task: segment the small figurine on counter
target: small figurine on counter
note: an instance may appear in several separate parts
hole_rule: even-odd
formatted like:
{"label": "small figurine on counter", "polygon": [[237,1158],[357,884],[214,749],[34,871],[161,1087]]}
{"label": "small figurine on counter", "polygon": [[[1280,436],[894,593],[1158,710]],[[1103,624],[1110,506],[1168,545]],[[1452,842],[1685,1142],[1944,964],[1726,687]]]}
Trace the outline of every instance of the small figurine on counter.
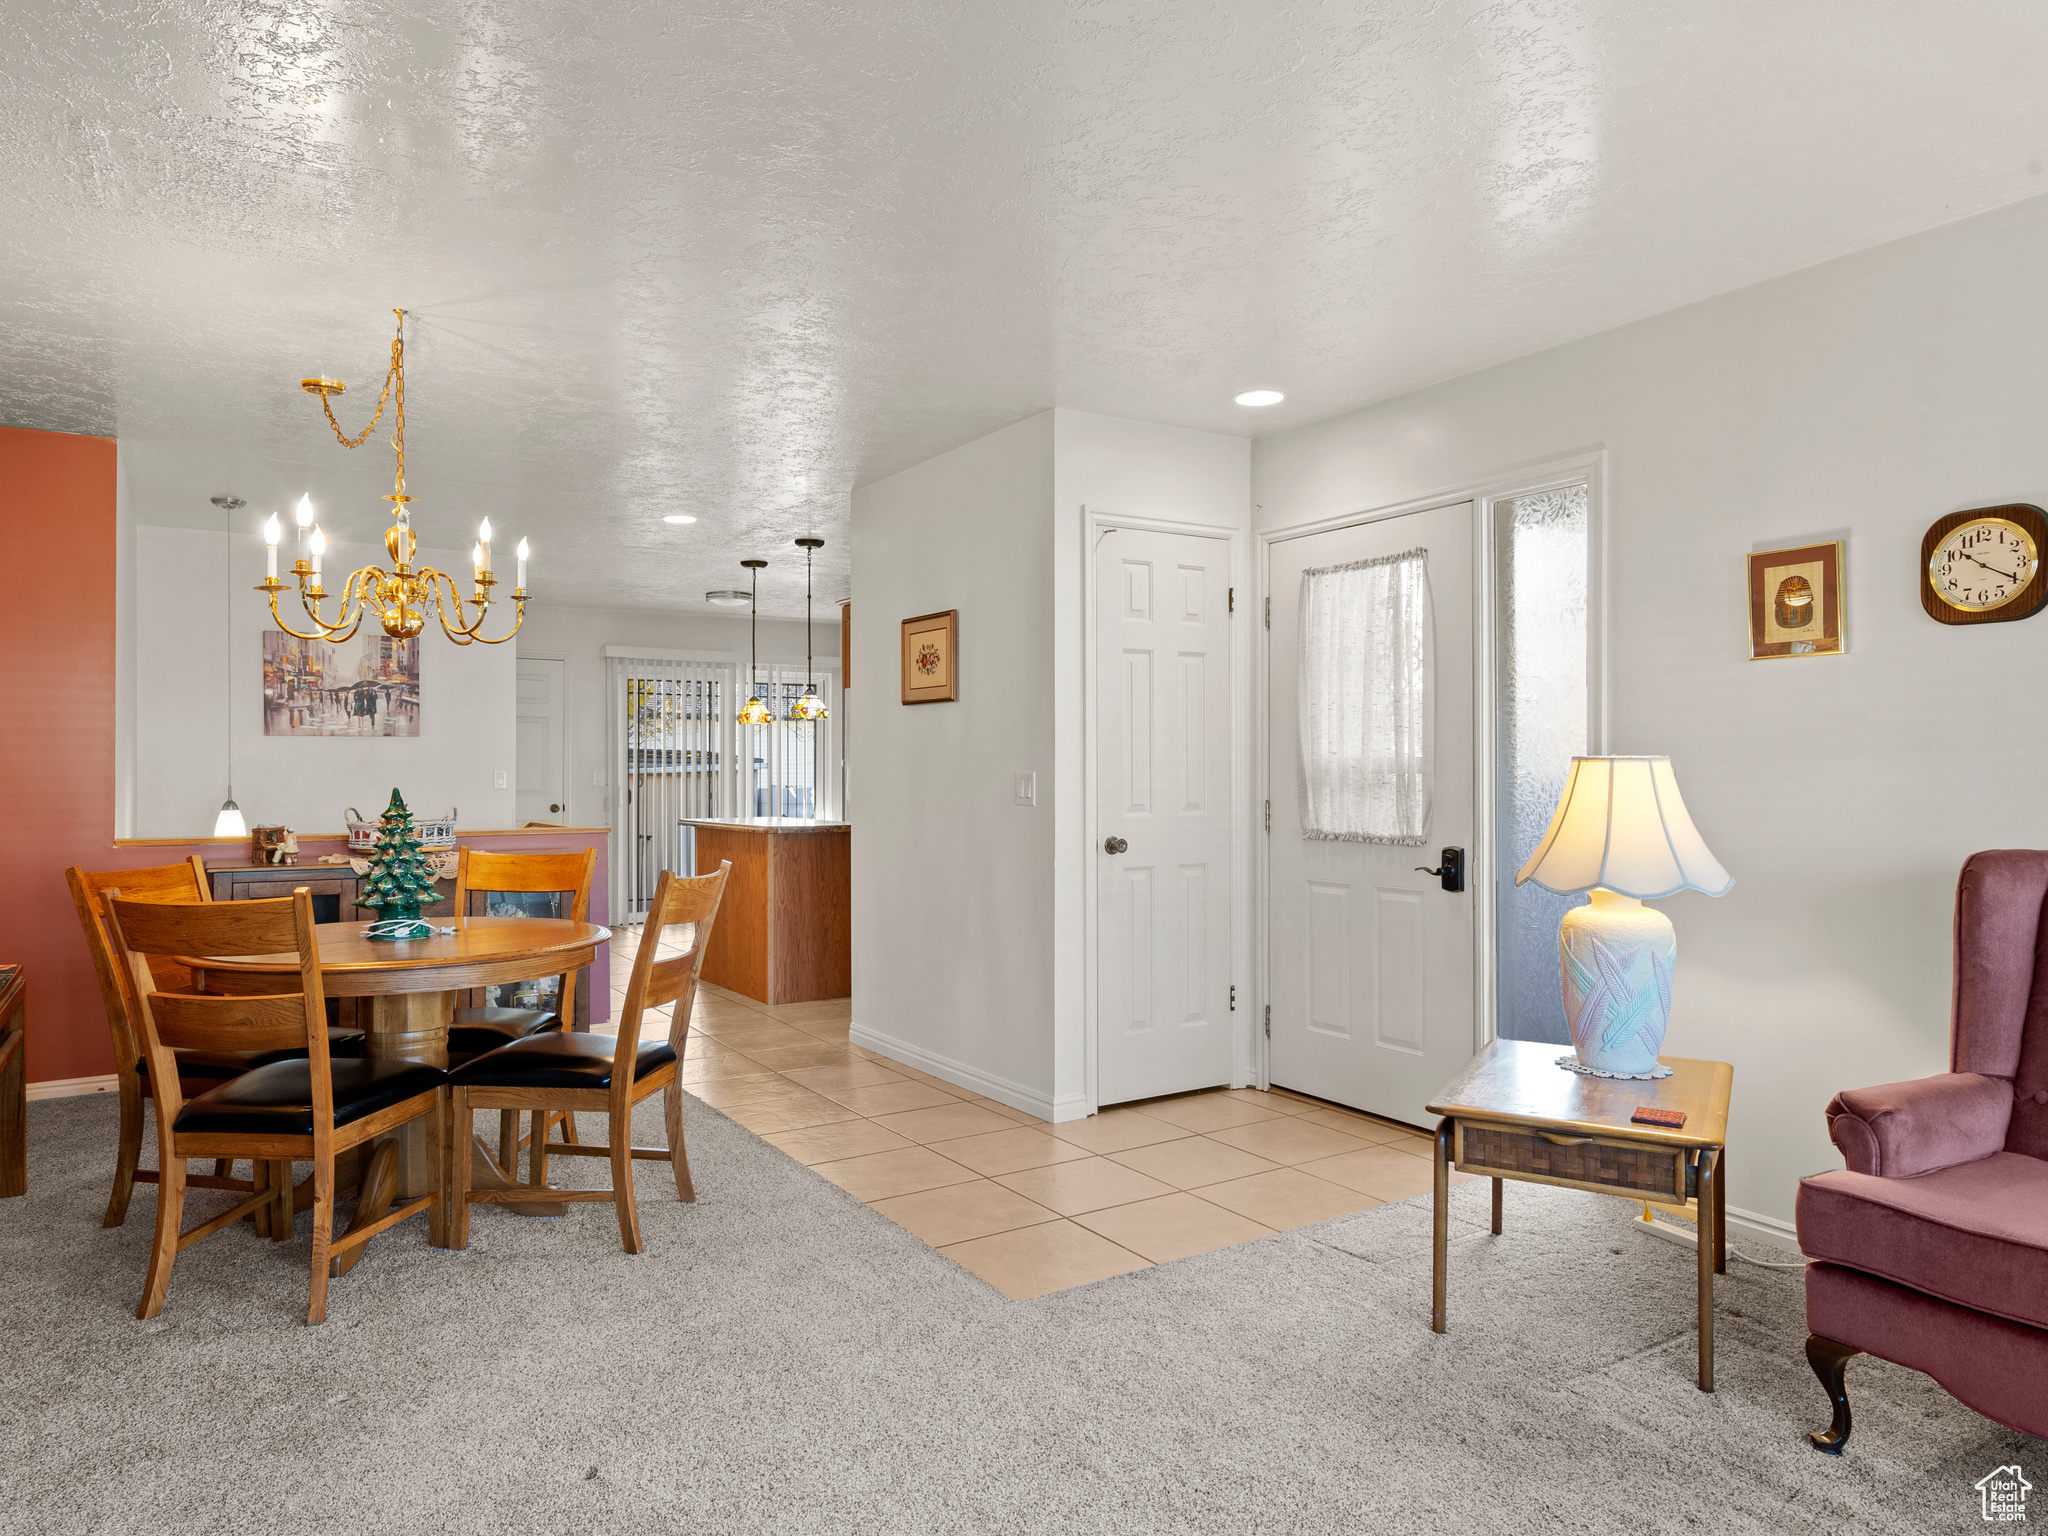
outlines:
{"label": "small figurine on counter", "polygon": [[299,861],[299,850],[295,833],[284,825],[268,825],[252,828],[252,852],[255,862],[268,865],[295,866]]}

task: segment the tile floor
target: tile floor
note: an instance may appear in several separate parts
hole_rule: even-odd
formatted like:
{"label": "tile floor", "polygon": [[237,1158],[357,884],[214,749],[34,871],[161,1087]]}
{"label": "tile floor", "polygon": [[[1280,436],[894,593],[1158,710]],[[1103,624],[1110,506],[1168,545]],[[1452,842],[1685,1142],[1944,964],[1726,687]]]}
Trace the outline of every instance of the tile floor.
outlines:
{"label": "tile floor", "polygon": [[[850,1044],[850,999],[771,1006],[707,985],[698,996],[682,1075],[687,1090],[1014,1298],[1024,1299],[1427,1192],[1432,1183],[1431,1141],[1420,1132],[1283,1091],[1217,1090],[1111,1109],[1085,1120],[1054,1125]],[[638,929],[623,929],[614,959],[614,1028]]]}

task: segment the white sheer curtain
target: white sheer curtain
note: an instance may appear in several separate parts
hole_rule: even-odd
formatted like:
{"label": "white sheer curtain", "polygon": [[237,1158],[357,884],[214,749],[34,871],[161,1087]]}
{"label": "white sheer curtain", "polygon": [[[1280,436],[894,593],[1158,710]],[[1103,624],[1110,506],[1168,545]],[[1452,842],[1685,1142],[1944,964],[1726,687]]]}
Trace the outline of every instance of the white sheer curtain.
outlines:
{"label": "white sheer curtain", "polygon": [[1303,571],[1299,610],[1300,821],[1307,839],[1420,846],[1426,839],[1430,823],[1434,736],[1433,625],[1424,548],[1387,557]]}

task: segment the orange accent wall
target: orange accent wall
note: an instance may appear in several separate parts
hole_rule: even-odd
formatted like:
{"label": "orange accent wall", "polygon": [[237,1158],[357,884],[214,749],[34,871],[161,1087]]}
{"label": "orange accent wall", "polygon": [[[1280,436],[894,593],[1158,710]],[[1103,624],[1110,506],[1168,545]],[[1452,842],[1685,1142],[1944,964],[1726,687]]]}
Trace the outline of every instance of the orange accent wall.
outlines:
{"label": "orange accent wall", "polygon": [[5,705],[0,731],[0,962],[29,965],[28,1077],[31,1081],[102,1074],[114,1067],[95,978],[71,906],[63,870],[111,848],[115,813],[116,443],[110,439],[0,427],[0,547],[6,551],[7,596],[0,604],[0,687]]}

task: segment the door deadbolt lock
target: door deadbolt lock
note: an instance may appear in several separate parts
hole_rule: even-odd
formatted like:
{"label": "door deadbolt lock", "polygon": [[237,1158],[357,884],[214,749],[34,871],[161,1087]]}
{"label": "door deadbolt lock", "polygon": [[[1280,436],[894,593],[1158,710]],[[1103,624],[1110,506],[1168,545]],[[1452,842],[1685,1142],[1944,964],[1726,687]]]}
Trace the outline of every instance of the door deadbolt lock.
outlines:
{"label": "door deadbolt lock", "polygon": [[1464,849],[1455,847],[1446,847],[1441,850],[1441,865],[1436,868],[1417,866],[1416,871],[1440,877],[1442,889],[1446,892],[1457,893],[1464,891]]}
{"label": "door deadbolt lock", "polygon": [[1128,850],[1128,842],[1120,837],[1112,836],[1105,839],[1103,846],[1105,852],[1112,855],[1122,854]]}

